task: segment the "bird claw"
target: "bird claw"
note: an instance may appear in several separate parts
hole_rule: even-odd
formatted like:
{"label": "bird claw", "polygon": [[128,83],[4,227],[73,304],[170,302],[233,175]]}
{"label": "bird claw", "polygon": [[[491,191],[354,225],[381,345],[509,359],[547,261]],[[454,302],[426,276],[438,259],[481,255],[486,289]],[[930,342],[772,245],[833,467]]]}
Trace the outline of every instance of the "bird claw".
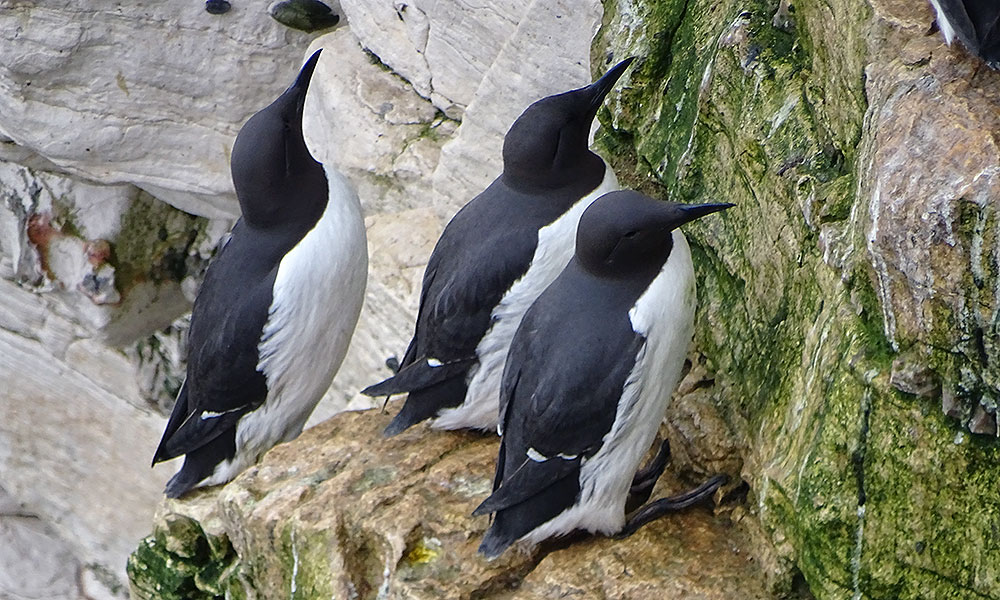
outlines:
{"label": "bird claw", "polygon": [[660,499],[645,505],[628,520],[622,530],[615,535],[615,539],[623,539],[630,536],[646,524],[670,512],[675,512],[689,507],[709,497],[729,479],[726,475],[716,475],[694,489],[675,496]]}
{"label": "bird claw", "polygon": [[631,484],[628,498],[626,502],[626,512],[630,513],[640,507],[648,500],[657,481],[664,471],[671,455],[669,441],[664,439],[655,457],[644,467],[636,472]]}

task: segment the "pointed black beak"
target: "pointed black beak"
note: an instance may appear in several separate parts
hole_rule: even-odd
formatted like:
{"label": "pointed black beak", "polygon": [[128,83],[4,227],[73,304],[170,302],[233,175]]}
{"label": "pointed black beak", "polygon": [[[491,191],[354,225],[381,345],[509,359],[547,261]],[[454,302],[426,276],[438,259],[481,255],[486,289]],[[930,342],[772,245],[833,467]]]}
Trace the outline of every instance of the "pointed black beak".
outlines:
{"label": "pointed black beak", "polygon": [[293,88],[298,88],[307,89],[319,58],[319,57],[323,49],[319,49],[315,52],[314,52],[301,68],[298,76],[292,87]]}
{"label": "pointed black beak", "polygon": [[680,212],[680,217],[675,221],[674,228],[679,227],[685,224],[707,215],[727,209],[735,205],[731,203],[706,203],[708,204],[684,205],[677,205]]}
{"label": "pointed black beak", "polygon": [[283,113],[294,122],[301,122],[304,104],[312,76],[322,50],[321,48],[311,55],[301,68],[293,84],[286,89],[271,106],[280,106]]}
{"label": "pointed black beak", "polygon": [[608,71],[600,78],[590,85],[584,88],[591,96],[589,108],[590,115],[596,115],[597,110],[603,102],[607,95],[617,82],[628,67],[634,61],[635,57],[630,57],[620,62]]}

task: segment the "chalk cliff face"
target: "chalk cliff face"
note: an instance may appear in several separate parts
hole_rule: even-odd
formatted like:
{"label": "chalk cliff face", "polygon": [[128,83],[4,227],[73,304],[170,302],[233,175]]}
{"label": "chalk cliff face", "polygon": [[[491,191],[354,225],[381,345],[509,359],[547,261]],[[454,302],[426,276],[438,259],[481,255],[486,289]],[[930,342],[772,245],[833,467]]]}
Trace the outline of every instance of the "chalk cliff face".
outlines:
{"label": "chalk cliff face", "polygon": [[588,52],[602,12],[597,2],[491,2],[479,7],[428,2],[343,2],[341,27],[318,37],[283,27],[256,3],[234,2],[230,13],[210,16],[200,2],[179,1],[77,4],[48,0],[10,3],[0,13],[0,378],[0,492],[5,492],[0,524],[18,542],[0,547],[0,573],[18,573],[24,557],[39,552],[37,577],[0,580],[11,594],[76,597],[81,586],[90,597],[125,594],[123,564],[147,526],[171,466],[147,467],[182,376],[185,317],[208,262],[238,213],[228,169],[230,145],[243,122],[287,87],[304,56],[316,47],[326,47],[306,109],[307,140],[318,159],[335,163],[358,188],[366,213],[371,272],[362,320],[340,374],[312,419],[315,423],[345,408],[370,406],[356,391],[384,375],[384,358],[406,348],[424,263],[447,217],[498,174],[501,135],[524,106],[539,97],[589,82]]}

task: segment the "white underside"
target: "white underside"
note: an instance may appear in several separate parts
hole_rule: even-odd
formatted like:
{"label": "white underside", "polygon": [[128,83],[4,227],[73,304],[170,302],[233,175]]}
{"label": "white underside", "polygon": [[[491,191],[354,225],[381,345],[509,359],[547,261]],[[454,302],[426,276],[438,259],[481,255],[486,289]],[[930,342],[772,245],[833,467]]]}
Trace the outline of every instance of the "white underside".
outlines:
{"label": "white underside", "polygon": [[[634,367],[626,382],[612,427],[603,439],[601,449],[589,459],[583,459],[580,474],[580,495],[577,503],[523,537],[522,541],[532,544],[579,529],[605,534],[614,534],[621,530],[625,522],[625,505],[632,480],[662,421],[670,398],[677,385],[693,334],[696,299],[694,274],[689,247],[682,233],[677,229],[673,233],[673,249],[665,266],[628,313],[633,330],[647,338],[639,352]],[[548,460],[562,460],[556,456]]]}
{"label": "white underside", "polygon": [[472,370],[464,403],[458,407],[444,410],[432,424],[434,428],[447,429],[472,428],[495,431],[498,419],[500,386],[506,356],[515,333],[525,313],[531,305],[562,271],[573,256],[578,222],[586,208],[600,196],[620,188],[612,168],[605,163],[605,176],[600,185],[588,195],[582,198],[554,222],[540,229],[536,249],[529,267],[525,274],[511,286],[492,313],[493,325],[478,344],[476,351],[478,363]]}
{"label": "white underside", "polygon": [[948,45],[952,45],[951,44],[956,35],[955,29],[940,5],[938,0],[930,0],[936,12],[936,18],[939,28],[944,36]]}
{"label": "white underside", "polygon": [[345,356],[362,307],[366,285],[368,260],[365,227],[357,194],[339,172],[324,165],[329,187],[329,199],[325,211],[314,227],[279,263],[269,314],[258,349],[260,358],[257,368],[266,376],[268,393],[263,405],[239,420],[236,432],[236,454],[233,460],[220,463],[211,476],[198,485],[214,485],[226,482],[257,461],[260,456],[274,445],[297,437],[317,404],[330,385]]}

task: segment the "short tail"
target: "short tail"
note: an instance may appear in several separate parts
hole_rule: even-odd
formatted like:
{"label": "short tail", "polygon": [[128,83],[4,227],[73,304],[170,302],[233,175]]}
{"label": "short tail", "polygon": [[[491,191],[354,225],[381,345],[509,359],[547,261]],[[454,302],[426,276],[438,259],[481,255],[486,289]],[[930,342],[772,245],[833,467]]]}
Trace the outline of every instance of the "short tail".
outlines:
{"label": "short tail", "polygon": [[[178,498],[197,487],[208,485],[207,480],[216,474],[216,469],[220,464],[234,460],[236,452],[235,441],[235,428],[232,428],[200,447],[189,452],[185,455],[183,467],[166,483],[164,494],[169,498]],[[212,483],[225,483],[217,480]],[[234,472],[230,477],[235,476]]]}
{"label": "short tail", "polygon": [[407,398],[399,412],[385,429],[383,434],[388,437],[396,435],[404,431],[410,427],[425,420],[438,416],[441,410],[458,406],[464,401],[467,390],[467,385],[464,377],[454,377],[428,387],[410,392]]}
{"label": "short tail", "polygon": [[414,362],[402,367],[395,375],[381,382],[368,387],[362,390],[362,394],[373,397],[395,395],[424,389],[466,373],[475,360],[474,358],[463,359],[442,363],[435,363],[425,358],[421,358]]}
{"label": "short tail", "polygon": [[166,497],[174,499],[181,497],[189,491],[195,488],[199,482],[206,478],[195,474],[194,469],[188,469],[187,460],[184,467],[179,471],[167,482],[164,492]]}
{"label": "short tail", "polygon": [[478,549],[479,553],[489,560],[494,560],[510,547],[518,538],[505,528],[499,527],[496,519],[487,531]]}

